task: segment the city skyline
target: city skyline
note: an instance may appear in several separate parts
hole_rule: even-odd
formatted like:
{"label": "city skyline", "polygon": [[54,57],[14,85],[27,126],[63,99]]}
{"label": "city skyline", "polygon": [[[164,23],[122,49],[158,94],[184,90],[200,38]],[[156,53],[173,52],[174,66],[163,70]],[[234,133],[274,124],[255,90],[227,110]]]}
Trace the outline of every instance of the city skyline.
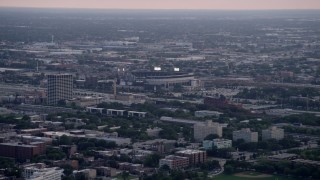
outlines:
{"label": "city skyline", "polygon": [[127,179],[161,180],[208,179],[220,180],[229,179],[320,179],[320,0],[89,0],[0,0],[0,168],[5,170],[0,173],[0,179],[59,180]]}
{"label": "city skyline", "polygon": [[48,8],[81,8],[104,9],[202,9],[225,10],[257,10],[280,9],[320,9],[320,0],[271,0],[267,1],[257,0],[164,0],[160,1],[148,0],[93,0],[90,1],[84,0],[23,0],[25,1],[18,0],[2,0],[0,7],[25,7]]}

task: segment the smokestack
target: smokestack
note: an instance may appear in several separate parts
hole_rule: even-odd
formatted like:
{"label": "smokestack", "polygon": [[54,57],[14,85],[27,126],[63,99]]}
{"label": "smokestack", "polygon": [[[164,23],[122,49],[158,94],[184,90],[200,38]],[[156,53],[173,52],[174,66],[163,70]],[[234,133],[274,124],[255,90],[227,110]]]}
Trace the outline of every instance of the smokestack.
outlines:
{"label": "smokestack", "polygon": [[39,68],[38,63],[39,61],[37,59],[37,63],[36,72],[39,72]]}
{"label": "smokestack", "polygon": [[114,97],[116,100],[117,90],[116,83],[117,79],[114,79],[114,85],[113,83],[114,93]]}

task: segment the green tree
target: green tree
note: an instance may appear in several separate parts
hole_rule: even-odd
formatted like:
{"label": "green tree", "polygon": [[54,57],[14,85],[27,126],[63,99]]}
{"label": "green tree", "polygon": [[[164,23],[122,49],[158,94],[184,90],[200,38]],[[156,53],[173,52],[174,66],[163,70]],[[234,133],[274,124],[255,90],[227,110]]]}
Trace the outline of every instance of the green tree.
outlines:
{"label": "green tree", "polygon": [[212,140],[220,137],[216,134],[210,134],[203,139],[205,140]]}
{"label": "green tree", "polygon": [[148,156],[147,157],[144,162],[144,166],[151,167],[158,167],[159,163],[159,161],[161,157],[159,154],[152,154]]}
{"label": "green tree", "polygon": [[129,172],[125,171],[124,170],[121,174],[121,176],[123,180],[127,180],[129,176]]}
{"label": "green tree", "polygon": [[62,165],[64,166],[60,167],[64,169],[63,174],[64,172],[64,175],[68,176],[72,175],[73,171],[73,169],[70,165],[66,164],[68,165]]}
{"label": "green tree", "polygon": [[71,145],[72,143],[72,142],[71,138],[65,135],[62,135],[59,140],[59,144],[62,145]]}
{"label": "green tree", "polygon": [[59,100],[57,103],[58,106],[64,106],[62,107],[66,106],[66,101],[64,100]]}
{"label": "green tree", "polygon": [[47,159],[52,160],[60,160],[66,157],[66,154],[61,150],[57,148],[53,148],[51,147],[47,149],[46,154]]}
{"label": "green tree", "polygon": [[233,174],[234,173],[234,169],[233,166],[229,165],[225,165],[224,170],[225,173],[228,174]]}

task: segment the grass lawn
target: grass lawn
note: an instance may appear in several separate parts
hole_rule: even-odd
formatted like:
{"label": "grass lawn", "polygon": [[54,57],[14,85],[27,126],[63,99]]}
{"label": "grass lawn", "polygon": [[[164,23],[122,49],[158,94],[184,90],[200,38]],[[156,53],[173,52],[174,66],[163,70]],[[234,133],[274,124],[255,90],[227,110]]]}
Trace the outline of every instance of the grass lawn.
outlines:
{"label": "grass lawn", "polygon": [[296,180],[293,178],[289,178],[280,176],[276,176],[272,175],[271,177],[254,177],[260,175],[260,173],[254,172],[245,172],[246,175],[250,175],[253,176],[249,178],[247,177],[241,177],[233,175],[229,175],[223,174],[216,176],[210,179],[215,180],[246,180],[250,179],[255,180],[253,179],[260,180]]}
{"label": "grass lawn", "polygon": [[244,172],[243,174],[251,176],[255,177],[253,176],[258,176],[262,174],[258,172]]}
{"label": "grass lawn", "polygon": [[[138,177],[136,176],[129,175],[130,176],[126,179],[132,180],[130,179],[135,179]],[[121,175],[121,174],[118,175],[114,177],[117,178],[119,180],[123,180],[122,176]]]}

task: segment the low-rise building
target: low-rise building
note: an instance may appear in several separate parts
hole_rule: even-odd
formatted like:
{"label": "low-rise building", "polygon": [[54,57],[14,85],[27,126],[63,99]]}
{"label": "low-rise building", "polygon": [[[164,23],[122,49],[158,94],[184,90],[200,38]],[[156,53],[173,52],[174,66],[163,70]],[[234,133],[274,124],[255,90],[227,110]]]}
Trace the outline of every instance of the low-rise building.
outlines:
{"label": "low-rise building", "polygon": [[155,151],[146,150],[136,149],[132,151],[134,152],[133,153],[132,156],[133,160],[144,161],[146,158],[155,153]]}
{"label": "low-rise building", "polygon": [[66,104],[69,105],[75,104],[77,106],[83,107],[92,106],[96,105],[100,103],[104,100],[102,97],[94,97],[90,96],[87,96],[83,97],[78,97],[70,99],[66,101]]}
{"label": "low-rise building", "polygon": [[161,167],[165,165],[166,165],[171,169],[178,169],[185,168],[189,166],[189,158],[187,157],[183,157],[179,156],[169,155],[170,156],[166,156],[163,160],[162,158],[159,162],[159,167]]}
{"label": "low-rise building", "polygon": [[97,174],[97,173],[96,169],[85,169],[78,171],[74,171],[73,173],[76,178],[77,179],[83,177],[87,180],[94,180],[96,178]]}
{"label": "low-rise building", "polygon": [[128,111],[128,117],[134,117],[145,118],[147,113],[148,112],[144,112],[132,111]]}
{"label": "low-rise building", "polygon": [[30,164],[23,167],[23,175],[24,179],[29,180],[61,180],[61,178],[63,174],[63,169],[62,169],[55,167],[50,168],[46,168],[44,164],[38,163],[40,164]]}
{"label": "low-rise building", "polygon": [[70,137],[83,138],[87,138],[100,140],[104,140],[108,142],[115,142],[118,146],[131,144],[131,140],[130,138],[126,138],[118,137],[117,133],[106,133],[99,131],[82,130],[78,130],[76,131],[63,132],[61,131],[48,131],[43,133],[45,137],[58,138],[64,135]]}
{"label": "low-rise building", "polygon": [[99,176],[112,177],[117,175],[116,170],[115,168],[100,166],[102,167],[98,167],[96,168],[97,174],[97,176]]}
{"label": "low-rise building", "polygon": [[154,139],[156,140],[151,140],[143,142],[134,143],[133,146],[134,149],[141,149],[154,151],[160,153],[160,154],[167,153],[174,149],[176,141],[175,140],[159,139]]}
{"label": "low-rise building", "polygon": [[72,167],[72,168],[76,170],[77,169],[79,168],[79,161],[77,160],[56,160],[58,161],[53,161],[52,164],[54,166],[60,167],[63,166],[68,165]]}
{"label": "low-rise building", "polygon": [[86,125],[85,121],[84,123],[83,120],[84,119],[74,118],[66,118],[65,126],[66,125],[70,126],[70,125],[74,127],[72,128],[78,128],[78,127]]}
{"label": "low-rise building", "polygon": [[203,148],[207,150],[213,149],[212,148],[214,145],[217,149],[230,148],[232,147],[232,140],[224,139],[215,139],[211,140],[204,140],[203,143]]}
{"label": "low-rise building", "polygon": [[250,152],[243,152],[235,151],[237,152],[232,152],[230,153],[231,157],[231,159],[236,160],[249,160],[253,158],[254,157],[254,153]]}
{"label": "low-rise building", "polygon": [[34,142],[29,144],[15,143],[0,143],[0,156],[6,157],[13,158],[24,161],[26,160],[30,160],[34,157],[38,155],[44,154],[46,149],[46,144],[43,142]]}
{"label": "low-rise building", "polygon": [[221,113],[216,111],[203,110],[199,111],[195,111],[195,117],[213,117],[211,116],[215,117],[219,117],[219,116],[224,113]]}
{"label": "low-rise building", "polygon": [[47,131],[47,128],[36,128],[34,129],[24,129],[19,132],[22,134],[27,134],[36,135],[43,132]]}
{"label": "low-rise building", "polygon": [[134,154],[133,153],[133,149],[124,148],[119,150],[119,154],[124,155]]}
{"label": "low-rise building", "polygon": [[179,156],[185,157],[189,158],[189,165],[195,165],[203,163],[207,160],[207,155],[205,151],[197,150],[193,150],[187,149],[189,150],[184,150],[176,152],[176,155]]}
{"label": "low-rise building", "polygon": [[136,171],[143,168],[143,165],[141,164],[136,164],[125,162],[117,164],[119,165],[119,169],[122,170],[131,172]]}
{"label": "low-rise building", "polygon": [[278,161],[289,160],[293,160],[298,158],[299,156],[297,154],[283,153],[281,154],[273,155],[268,157],[270,161],[271,160]]}

